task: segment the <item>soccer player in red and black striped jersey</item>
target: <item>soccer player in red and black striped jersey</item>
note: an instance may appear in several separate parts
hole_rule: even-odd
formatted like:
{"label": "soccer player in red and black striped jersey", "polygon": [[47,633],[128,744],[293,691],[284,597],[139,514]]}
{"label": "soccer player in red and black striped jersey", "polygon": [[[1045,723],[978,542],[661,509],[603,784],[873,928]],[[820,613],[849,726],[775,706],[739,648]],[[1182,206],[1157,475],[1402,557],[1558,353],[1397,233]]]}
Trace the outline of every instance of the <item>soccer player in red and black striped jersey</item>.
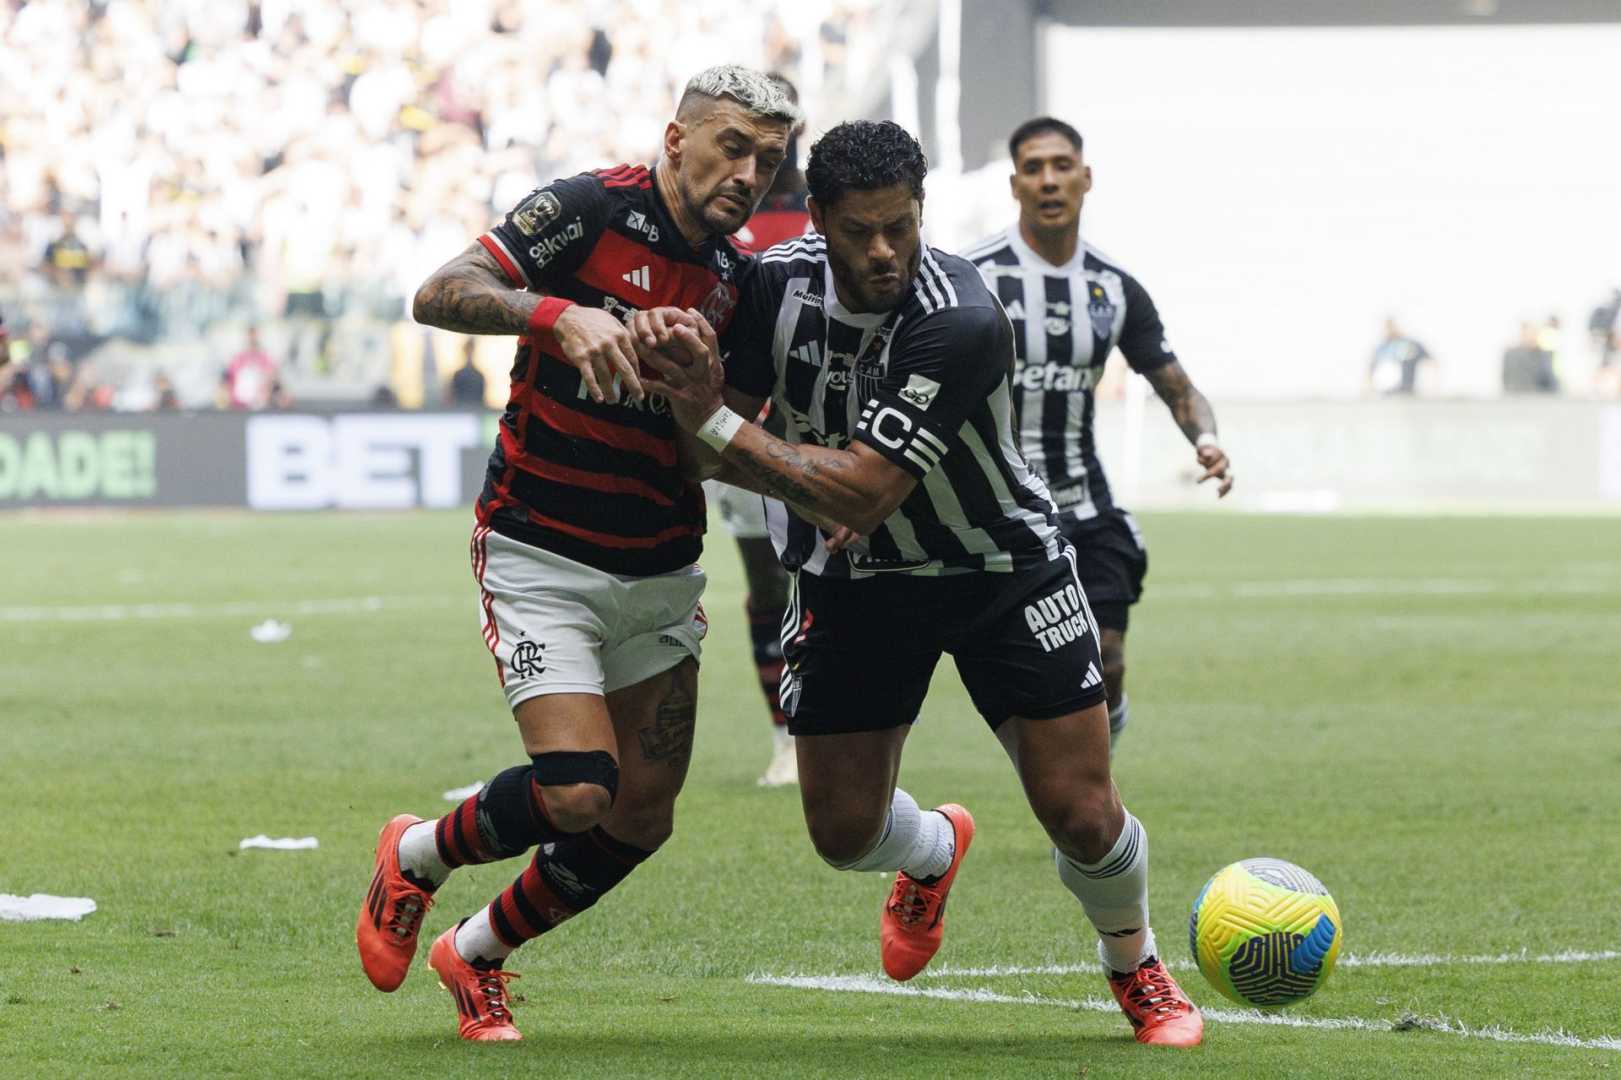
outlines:
{"label": "soccer player in red and black striped jersey", "polygon": [[464,333],[520,335],[510,395],[477,510],[472,549],[484,634],[528,757],[436,822],[396,815],[380,834],[373,881],[357,920],[357,943],[367,975],[379,989],[394,990],[406,975],[432,894],[455,867],[537,853],[510,889],[434,941],[428,961],[453,993],[463,1038],[485,1041],[519,1039],[506,1004],[504,960],[514,949],[592,906],[667,840],[690,755],[695,713],[697,659],[705,625],[699,601],[705,578],[697,566],[705,513],[702,491],[683,469],[682,441],[667,403],[642,391],[634,345],[623,321],[640,309],[669,304],[726,325],[736,302],[741,253],[727,240],[751,215],[782,162],[799,111],[776,83],[757,71],[726,64],[700,73],[688,83],[654,169],[628,165],[557,181],[532,193],[499,224],[429,278],[414,298],[417,321]]}

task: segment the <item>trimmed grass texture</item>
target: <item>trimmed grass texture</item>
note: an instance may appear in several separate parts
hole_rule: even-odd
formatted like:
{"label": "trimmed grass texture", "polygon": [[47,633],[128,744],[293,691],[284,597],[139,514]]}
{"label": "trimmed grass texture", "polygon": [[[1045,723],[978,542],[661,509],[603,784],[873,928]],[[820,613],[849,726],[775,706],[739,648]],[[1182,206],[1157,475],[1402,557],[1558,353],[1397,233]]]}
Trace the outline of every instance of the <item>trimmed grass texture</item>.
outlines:
{"label": "trimmed grass texture", "polygon": [[[492,1068],[556,1077],[933,1076],[1583,1076],[1621,1069],[1621,895],[1621,673],[1621,519],[1299,518],[1216,514],[1142,516],[1154,567],[1127,641],[1133,720],[1116,757],[1117,783],[1151,835],[1152,898],[1161,949],[1197,1002],[1236,1013],[1190,967],[1186,908],[1208,875],[1234,859],[1267,854],[1303,864],[1331,888],[1346,919],[1346,956],[1391,954],[1406,966],[1342,966],[1318,995],[1282,1015],[1305,1022],[1362,1020],[1363,1029],[1266,1026],[1215,1017],[1200,1050],[1178,1054],[1135,1046],[1119,1014],[1075,1006],[1108,993],[1097,973],[1028,971],[1094,960],[1094,937],[1063,887],[1006,762],[945,663],[908,748],[902,782],[925,806],[955,799],[973,809],[981,831],[952,896],[945,947],[914,986],[945,998],[764,985],[749,976],[867,976],[881,989],[875,928],[885,880],[827,870],[805,840],[796,791],[756,788],[770,742],[747,645],[741,576],[725,533],[710,534],[710,622],[695,756],[674,839],[600,906],[516,954],[518,1046],[466,1046],[423,955],[399,993],[377,994],[360,973],[351,935],[377,829],[393,812],[442,813],[443,793],[523,759],[477,628],[464,514],[263,516],[213,514],[0,518],[0,759],[7,827],[0,892],[92,896],[100,909],[81,923],[0,923],[0,1076],[488,1076]],[[521,863],[461,870],[441,892],[421,944],[504,888]],[[320,838],[316,852],[237,851],[238,840],[259,833]],[[291,623],[288,641],[259,645],[247,631],[266,617]],[[1583,1046],[1493,1041],[1490,1035],[1569,1035]],[[1580,950],[1599,959],[1516,960]]]}

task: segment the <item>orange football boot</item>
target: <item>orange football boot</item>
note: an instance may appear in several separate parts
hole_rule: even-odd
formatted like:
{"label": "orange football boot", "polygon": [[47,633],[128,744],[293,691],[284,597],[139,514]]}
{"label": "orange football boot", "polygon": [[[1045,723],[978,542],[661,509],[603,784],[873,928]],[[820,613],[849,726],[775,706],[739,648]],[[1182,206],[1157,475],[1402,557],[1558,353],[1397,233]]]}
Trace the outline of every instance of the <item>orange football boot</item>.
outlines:
{"label": "orange football boot", "polygon": [[433,903],[432,895],[402,877],[397,853],[401,836],[408,827],[423,820],[409,814],[401,814],[391,819],[381,830],[376,847],[374,876],[357,918],[356,941],[364,971],[373,985],[386,993],[401,986],[414,956],[422,919]]}
{"label": "orange football boot", "polygon": [[924,884],[902,871],[897,872],[893,888],[881,914],[880,936],[882,964],[886,973],[898,982],[908,980],[924,969],[940,946],[943,935],[943,914],[947,895],[974,836],[975,828],[973,818],[965,808],[955,803],[934,808],[951,822],[955,839],[955,849],[949,869],[932,884]]}
{"label": "orange football boot", "polygon": [[1149,958],[1132,974],[1108,973],[1108,980],[1115,998],[1135,1030],[1136,1041],[1143,1044],[1183,1047],[1197,1046],[1201,1042],[1203,1028],[1202,1015],[1158,958]]}
{"label": "orange football boot", "polygon": [[461,958],[455,947],[454,940],[457,927],[452,926],[435,940],[429,952],[429,964],[439,976],[441,985],[451,993],[456,1002],[461,1038],[471,1041],[516,1041],[523,1038],[513,1024],[506,991],[506,981],[519,977],[516,973],[495,969],[480,969]]}

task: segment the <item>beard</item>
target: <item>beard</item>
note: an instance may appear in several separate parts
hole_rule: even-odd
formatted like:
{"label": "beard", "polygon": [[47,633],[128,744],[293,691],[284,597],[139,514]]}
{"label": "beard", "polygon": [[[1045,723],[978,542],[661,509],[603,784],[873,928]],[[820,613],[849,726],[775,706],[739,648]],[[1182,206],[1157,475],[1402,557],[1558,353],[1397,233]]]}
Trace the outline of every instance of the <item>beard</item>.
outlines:
{"label": "beard", "polygon": [[[687,203],[688,212],[714,236],[729,235],[735,232],[745,224],[752,213],[753,207],[749,198],[745,193],[731,191],[723,192],[716,191],[701,201],[695,201],[689,197]],[[720,198],[722,194],[734,197],[743,202],[742,208]]]}
{"label": "beard", "polygon": [[870,281],[869,272],[856,271],[854,264],[838,255],[830,243],[827,254],[835,279],[859,304],[859,313],[885,312],[893,309],[901,302],[916,276],[921,263],[922,246],[920,241],[903,269],[896,264],[897,279],[892,285],[874,286]]}

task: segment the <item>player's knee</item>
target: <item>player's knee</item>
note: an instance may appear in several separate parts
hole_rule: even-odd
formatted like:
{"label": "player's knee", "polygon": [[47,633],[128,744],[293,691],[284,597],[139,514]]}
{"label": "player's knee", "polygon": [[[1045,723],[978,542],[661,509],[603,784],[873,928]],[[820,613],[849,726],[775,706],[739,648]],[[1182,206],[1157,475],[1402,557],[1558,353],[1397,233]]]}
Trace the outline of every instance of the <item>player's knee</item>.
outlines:
{"label": "player's knee", "polygon": [[610,753],[598,750],[581,752],[547,752],[531,756],[534,781],[541,789],[547,815],[558,830],[571,833],[586,831],[603,821],[612,809],[618,792],[619,778],[618,764]]}
{"label": "player's knee", "polygon": [[638,848],[650,851],[655,850],[664,844],[673,835],[675,818],[673,801],[666,801],[661,804],[631,809],[622,806],[615,812],[610,828],[615,836]]}
{"label": "player's knee", "polygon": [[557,829],[566,833],[584,832],[599,824],[607,817],[613,806],[613,797],[605,788],[593,783],[577,783],[565,785],[542,785],[541,789],[548,815]]}
{"label": "player's knee", "polygon": [[1088,859],[1095,858],[1109,849],[1118,826],[1115,797],[1111,789],[1106,788],[1082,791],[1063,801],[1038,811],[1038,816],[1054,845],[1063,851]]}

